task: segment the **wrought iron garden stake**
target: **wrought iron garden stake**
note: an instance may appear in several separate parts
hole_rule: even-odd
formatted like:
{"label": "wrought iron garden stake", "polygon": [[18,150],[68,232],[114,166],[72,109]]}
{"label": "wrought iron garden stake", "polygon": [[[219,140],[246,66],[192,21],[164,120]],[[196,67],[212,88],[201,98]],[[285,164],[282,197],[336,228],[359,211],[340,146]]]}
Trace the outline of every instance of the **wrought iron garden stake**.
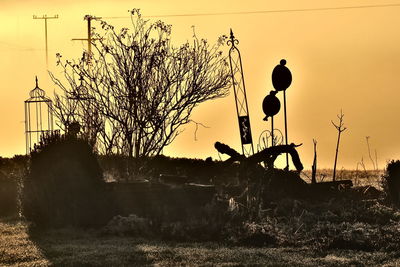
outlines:
{"label": "wrought iron garden stake", "polygon": [[233,88],[234,90],[236,109],[238,118],[241,140],[242,147],[242,151],[245,156],[249,156],[255,153],[254,151],[252,138],[247,100],[243,71],[240,52],[236,46],[239,42],[234,36],[232,30],[230,32],[230,38],[226,43],[231,46],[229,53],[229,59],[231,71]]}
{"label": "wrought iron garden stake", "polygon": [[[285,144],[288,145],[288,138],[287,123],[286,102],[286,90],[290,85],[292,81],[292,76],[290,70],[284,65],[286,65],[286,61],[287,60],[283,59],[279,62],[281,63],[275,67],[272,73],[272,81],[274,88],[278,91],[283,91],[284,101],[284,115],[285,137]],[[287,165],[286,167],[288,170],[289,166],[288,155],[286,152],[286,161]]]}

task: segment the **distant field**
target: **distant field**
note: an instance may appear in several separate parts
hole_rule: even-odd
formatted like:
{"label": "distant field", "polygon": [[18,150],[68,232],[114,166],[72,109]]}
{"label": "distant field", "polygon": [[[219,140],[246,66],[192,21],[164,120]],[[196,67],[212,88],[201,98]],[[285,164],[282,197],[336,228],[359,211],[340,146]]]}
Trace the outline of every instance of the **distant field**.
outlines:
{"label": "distant field", "polygon": [[[384,173],[384,170],[352,170],[340,169],[336,171],[336,180],[352,180],[354,186],[366,186],[368,185],[373,186],[378,189],[382,189],[381,188],[380,180],[381,182],[381,177]],[[332,181],[333,169],[319,169],[316,176],[317,178],[317,182],[326,181]],[[307,182],[311,182],[311,170],[304,170],[300,176]]]}
{"label": "distant field", "polygon": [[0,266],[155,266],[176,266],[180,265],[199,266],[343,266],[400,266],[399,252],[386,253],[382,252],[366,252],[346,250],[335,250],[317,253],[307,247],[293,248],[256,248],[227,246],[213,242],[203,243],[181,243],[139,239],[130,237],[102,236],[98,231],[68,230],[49,231],[38,236],[29,236],[26,223],[18,221],[9,221],[1,220],[0,225]]}

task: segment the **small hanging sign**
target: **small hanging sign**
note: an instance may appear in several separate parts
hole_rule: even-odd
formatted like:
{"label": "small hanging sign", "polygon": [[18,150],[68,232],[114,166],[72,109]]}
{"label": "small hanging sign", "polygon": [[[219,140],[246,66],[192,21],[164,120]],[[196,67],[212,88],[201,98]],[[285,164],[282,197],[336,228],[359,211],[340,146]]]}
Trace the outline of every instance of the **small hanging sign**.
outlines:
{"label": "small hanging sign", "polygon": [[239,120],[240,132],[242,144],[251,144],[252,142],[252,137],[251,133],[250,126],[249,116],[239,116],[238,118]]}

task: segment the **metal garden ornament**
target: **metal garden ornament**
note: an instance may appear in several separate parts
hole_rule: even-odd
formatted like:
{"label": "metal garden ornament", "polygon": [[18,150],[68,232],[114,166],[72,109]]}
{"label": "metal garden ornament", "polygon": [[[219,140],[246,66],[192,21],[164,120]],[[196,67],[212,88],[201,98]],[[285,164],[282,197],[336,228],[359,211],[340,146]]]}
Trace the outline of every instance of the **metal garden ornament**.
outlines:
{"label": "metal garden ornament", "polygon": [[240,132],[242,148],[243,155],[248,156],[254,154],[253,142],[252,138],[248,106],[245,86],[244,77],[240,52],[236,46],[239,42],[234,36],[232,30],[230,32],[230,38],[226,43],[231,46],[229,53],[229,59],[231,71],[233,88],[234,90],[236,109],[237,113]]}
{"label": "metal garden ornament", "polygon": [[[279,62],[281,63],[275,67],[272,73],[272,83],[274,88],[278,91],[283,91],[284,103],[284,115],[285,137],[285,144],[288,145],[288,137],[287,122],[286,101],[286,92],[287,88],[291,85],[292,80],[292,76],[290,70],[284,65],[286,65],[286,61],[287,60],[283,59]],[[287,169],[289,166],[288,155],[286,152],[286,159]]]}

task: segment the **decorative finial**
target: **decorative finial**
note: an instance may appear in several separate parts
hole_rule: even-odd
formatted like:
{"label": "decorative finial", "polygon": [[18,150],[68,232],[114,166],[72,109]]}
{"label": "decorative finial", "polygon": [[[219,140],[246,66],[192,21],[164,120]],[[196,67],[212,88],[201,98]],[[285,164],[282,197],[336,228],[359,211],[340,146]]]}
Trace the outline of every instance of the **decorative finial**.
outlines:
{"label": "decorative finial", "polygon": [[286,60],[285,59],[281,59],[280,64],[280,65],[284,65],[282,66],[286,65]]}
{"label": "decorative finial", "polygon": [[228,42],[227,40],[227,44],[232,46],[233,49],[239,42],[235,37],[233,33],[232,29],[230,29],[230,36]]}
{"label": "decorative finial", "polygon": [[230,39],[233,41],[235,39],[232,29],[230,29]]}
{"label": "decorative finial", "polygon": [[35,76],[36,86],[37,88],[38,86],[38,80],[37,76]]}

